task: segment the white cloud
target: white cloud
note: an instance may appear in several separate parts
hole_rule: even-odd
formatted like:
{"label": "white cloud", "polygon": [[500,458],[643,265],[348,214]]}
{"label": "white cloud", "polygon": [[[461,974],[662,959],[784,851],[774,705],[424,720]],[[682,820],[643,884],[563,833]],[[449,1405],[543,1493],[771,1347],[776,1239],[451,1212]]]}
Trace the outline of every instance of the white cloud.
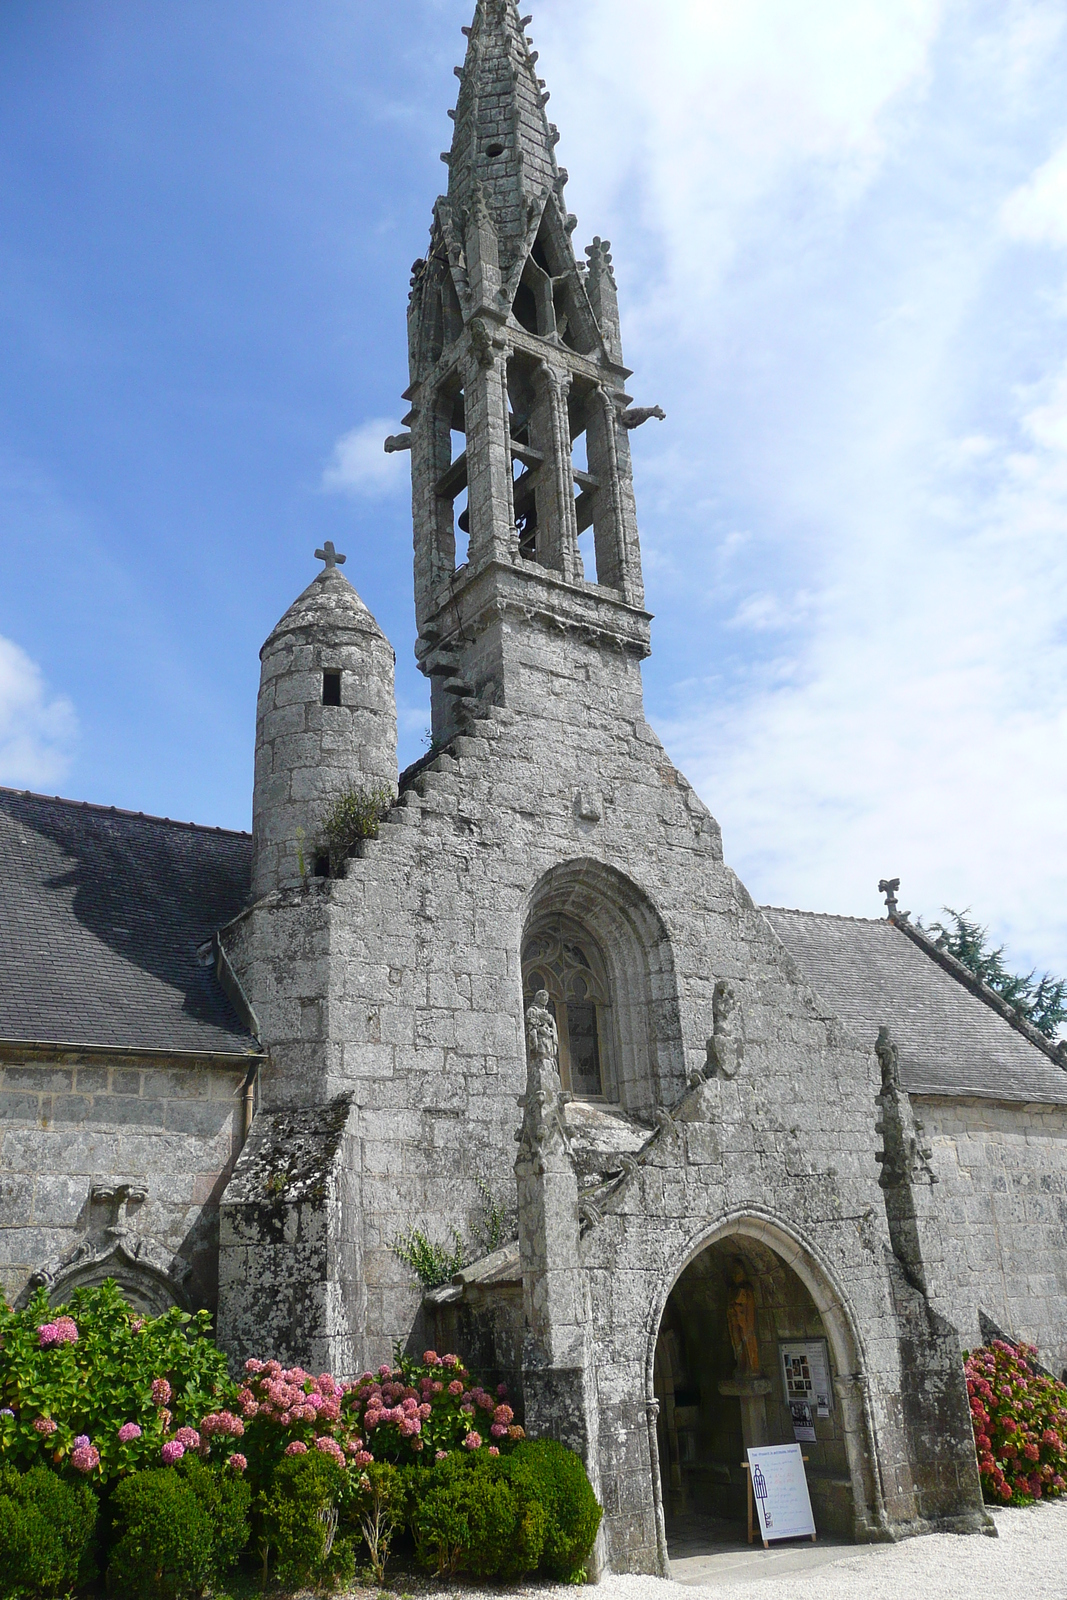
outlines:
{"label": "white cloud", "polygon": [[394,419],[375,418],[361,424],[343,435],[336,443],[331,460],[323,471],[322,486],[325,491],[342,493],[355,497],[380,497],[400,491],[408,482],[410,457],[407,452],[385,453],[384,438],[400,431]]}
{"label": "white cloud", "polygon": [[0,782],[14,786],[38,787],[55,783],[68,772],[77,725],[74,709],[68,698],[50,695],[38,667],[18,645],[0,636]]}
{"label": "white cloud", "polygon": [[1010,237],[1027,242],[1042,242],[1067,246],[1067,141],[1057,151],[1005,200],[1001,210],[1001,223]]}
{"label": "white cloud", "polygon": [[885,154],[884,114],[902,94],[924,83],[929,49],[938,29],[946,0],[818,0],[801,7],[793,0],[674,0],[651,15],[646,0],[590,0],[579,10],[563,0],[541,6],[535,22],[567,156],[579,201],[592,190],[626,226],[639,215],[659,233],[665,246],[655,274],[694,294],[706,294],[735,254],[755,207],[789,175],[806,166],[818,167],[820,184],[845,198],[867,184]]}
{"label": "white cloud", "polygon": [[[648,681],[672,714],[657,726],[723,825],[727,855],[758,899],[875,916],[879,876],[900,874],[913,912],[970,904],[1019,962],[1067,970],[1067,400],[1066,303],[1055,260],[1017,271],[1016,241],[1067,244],[1067,146],[1062,146],[1062,7],[1021,0],[1002,8],[928,0],[678,0],[652,14],[645,0],[542,0],[535,27],[582,232],[612,235],[634,395],[664,405],[669,424],[633,440],[651,606],[660,616]],[[656,677],[673,651],[675,682]]]}

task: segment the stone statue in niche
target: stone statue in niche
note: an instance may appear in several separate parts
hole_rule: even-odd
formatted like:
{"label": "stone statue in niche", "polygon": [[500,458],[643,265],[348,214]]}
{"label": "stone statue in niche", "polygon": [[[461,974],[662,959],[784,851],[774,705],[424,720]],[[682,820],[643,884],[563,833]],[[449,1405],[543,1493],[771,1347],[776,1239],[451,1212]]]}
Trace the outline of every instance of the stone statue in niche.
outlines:
{"label": "stone statue in niche", "polygon": [[550,1009],[548,992],[543,989],[536,992],[525,1013],[525,1027],[527,1051],[527,1093],[519,1100],[524,1110],[523,1125],[516,1136],[520,1144],[519,1157],[532,1156],[545,1148],[555,1133],[564,1149],[569,1143],[561,1113],[564,1097],[558,1063],[558,1035],[556,1021]]}
{"label": "stone statue in niche", "polygon": [[528,1058],[531,1068],[536,1067],[540,1079],[539,1086],[558,1091],[562,1088],[558,1068],[558,1034],[556,1022],[549,1007],[549,994],[542,988],[534,996],[525,1013]]}
{"label": "stone statue in niche", "polygon": [[713,996],[713,1036],[707,1040],[707,1061],[705,1075],[732,1078],[739,1072],[744,1057],[744,1025],[741,1004],[733,985],[727,980],[720,978],[716,983]]}
{"label": "stone statue in niche", "polygon": [[744,1261],[738,1257],[730,1265],[730,1285],[727,1302],[727,1324],[736,1363],[735,1378],[750,1378],[760,1376],[760,1363],[757,1328],[755,1295]]}

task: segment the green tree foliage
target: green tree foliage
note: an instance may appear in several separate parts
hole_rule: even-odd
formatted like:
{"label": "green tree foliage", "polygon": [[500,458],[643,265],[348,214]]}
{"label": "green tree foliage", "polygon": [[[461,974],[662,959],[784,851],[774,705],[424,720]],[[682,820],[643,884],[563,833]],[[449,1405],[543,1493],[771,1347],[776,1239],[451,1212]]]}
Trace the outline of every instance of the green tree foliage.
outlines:
{"label": "green tree foliage", "polygon": [[1047,972],[1038,980],[1035,969],[1025,976],[1011,973],[1004,962],[1004,945],[994,948],[989,944],[989,930],[970,918],[968,909],[961,913],[944,906],[943,913],[952,920],[950,927],[936,921],[926,928],[919,922],[920,930],[932,935],[937,946],[951,955],[1015,1009],[1019,1015],[1047,1038],[1054,1038],[1059,1028],[1067,1019],[1067,980],[1057,979]]}

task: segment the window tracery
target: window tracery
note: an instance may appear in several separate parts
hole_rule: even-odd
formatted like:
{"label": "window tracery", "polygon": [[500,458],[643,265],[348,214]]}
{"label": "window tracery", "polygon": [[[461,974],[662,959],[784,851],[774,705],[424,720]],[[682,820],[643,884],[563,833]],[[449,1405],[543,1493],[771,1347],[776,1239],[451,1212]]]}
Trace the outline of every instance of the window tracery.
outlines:
{"label": "window tracery", "polygon": [[559,1034],[560,1072],[563,1086],[577,1096],[615,1098],[610,992],[603,959],[593,940],[579,924],[559,917],[537,925],[523,947],[523,987],[527,1003],[539,989],[546,989]]}

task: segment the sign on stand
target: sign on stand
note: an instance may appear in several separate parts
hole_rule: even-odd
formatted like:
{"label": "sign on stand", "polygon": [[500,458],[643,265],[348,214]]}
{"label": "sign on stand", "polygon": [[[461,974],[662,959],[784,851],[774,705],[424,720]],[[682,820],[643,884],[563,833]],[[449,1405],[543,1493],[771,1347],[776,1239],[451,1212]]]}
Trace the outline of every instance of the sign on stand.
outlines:
{"label": "sign on stand", "polygon": [[750,1492],[750,1520],[753,1499],[757,1510],[760,1534],[765,1547],[772,1541],[808,1537],[814,1542],[816,1534],[800,1444],[785,1445],[750,1448],[746,1450]]}

